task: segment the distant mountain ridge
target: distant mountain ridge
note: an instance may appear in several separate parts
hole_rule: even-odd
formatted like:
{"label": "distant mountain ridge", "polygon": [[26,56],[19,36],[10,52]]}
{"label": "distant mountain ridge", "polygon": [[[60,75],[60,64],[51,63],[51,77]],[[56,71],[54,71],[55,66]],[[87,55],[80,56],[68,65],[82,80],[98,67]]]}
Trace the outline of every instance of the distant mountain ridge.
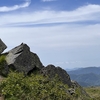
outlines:
{"label": "distant mountain ridge", "polygon": [[71,78],[71,79],[76,81],[82,86],[100,86],[100,67],[88,67],[86,68],[80,68],[75,70],[69,71],[67,71]]}
{"label": "distant mountain ridge", "polygon": [[69,71],[66,72],[69,72],[71,74],[78,74],[76,75],[82,74],[86,74],[91,73],[100,74],[100,67],[87,67],[85,68],[81,68]]}

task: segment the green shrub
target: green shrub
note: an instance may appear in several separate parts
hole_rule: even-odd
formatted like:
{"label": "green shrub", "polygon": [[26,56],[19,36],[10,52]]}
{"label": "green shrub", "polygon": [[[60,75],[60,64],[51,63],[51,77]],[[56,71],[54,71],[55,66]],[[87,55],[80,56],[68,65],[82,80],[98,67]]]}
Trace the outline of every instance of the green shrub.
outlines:
{"label": "green shrub", "polygon": [[5,55],[0,55],[0,65],[4,60],[5,62]]}
{"label": "green shrub", "polygon": [[[77,90],[75,95],[70,95],[68,92],[67,94],[68,86],[64,84],[59,80],[58,76],[56,76],[52,79],[43,76],[38,74],[39,75],[33,74],[32,74],[29,76],[24,76],[24,74],[22,73],[12,72],[8,74],[8,77],[3,80],[0,84],[0,94],[2,94],[5,98],[5,100],[78,100],[78,97],[81,95],[77,93],[80,91],[77,92]],[[86,99],[84,100],[88,100],[90,99]]]}
{"label": "green shrub", "polygon": [[19,73],[11,72],[8,76],[8,77],[3,80],[0,84],[0,93],[1,93],[5,96],[5,100],[71,100],[67,98],[70,98],[70,96],[71,95],[67,94],[66,90],[68,87],[69,86],[65,85],[57,79],[55,78],[52,80],[47,77],[43,77],[42,75],[35,75],[33,74],[29,77],[25,77],[23,73]]}
{"label": "green shrub", "polygon": [[[5,76],[7,76],[7,64],[5,58],[7,56],[3,55],[0,55],[0,75]],[[6,70],[5,71],[5,69],[6,69]]]}

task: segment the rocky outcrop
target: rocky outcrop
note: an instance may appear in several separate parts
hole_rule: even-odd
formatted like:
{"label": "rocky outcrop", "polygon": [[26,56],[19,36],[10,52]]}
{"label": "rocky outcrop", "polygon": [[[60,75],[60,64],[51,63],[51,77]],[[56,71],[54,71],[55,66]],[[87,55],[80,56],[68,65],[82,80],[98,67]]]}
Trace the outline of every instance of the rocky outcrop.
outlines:
{"label": "rocky outcrop", "polygon": [[[63,83],[70,85],[68,86],[71,86],[71,81],[69,76],[66,71],[59,67],[55,67],[54,65],[49,65],[46,67],[43,66],[39,58],[36,53],[31,52],[29,46],[26,44],[22,43],[22,44],[5,53],[3,54],[5,57],[5,61],[1,64],[4,64],[1,66],[3,66],[1,70],[0,71],[1,75],[2,75],[6,76],[9,72],[9,69],[15,70],[19,72],[24,72],[25,74],[26,75],[31,73],[32,72],[36,71],[38,68],[39,72],[40,72],[44,75],[46,76],[46,75],[50,77],[51,78],[56,77],[54,76],[58,75],[60,79]],[[6,47],[5,44],[4,46],[2,41],[2,46],[3,44],[2,48],[7,48]],[[5,49],[1,49],[3,50]]]}
{"label": "rocky outcrop", "polygon": [[0,55],[7,47],[0,38]]}
{"label": "rocky outcrop", "polygon": [[46,76],[49,76],[51,78],[56,77],[54,76],[58,75],[60,79],[63,83],[70,85],[68,86],[71,86],[71,82],[70,77],[67,73],[66,71],[59,67],[55,67],[54,65],[48,65],[48,66],[41,69],[41,73]]}
{"label": "rocky outcrop", "polygon": [[[50,80],[49,81],[57,75],[58,75],[58,80],[60,80],[65,84],[67,84],[70,88],[67,90],[65,91],[71,95],[75,94],[77,89],[80,89],[80,93],[84,96],[89,97],[87,93],[84,90],[77,82],[73,81],[71,81],[70,77],[65,70],[59,67],[55,67],[54,65],[49,65],[45,67],[42,64],[39,58],[36,53],[31,52],[29,47],[28,45],[23,43],[20,45],[5,53],[1,53],[6,49],[7,46],[1,41],[3,40],[0,40],[0,75],[3,76],[7,76],[10,70],[10,69],[15,70],[19,72],[24,72],[25,75],[28,75],[35,72],[37,75],[37,70],[39,74],[41,73],[42,75],[47,76],[48,76]],[[0,99],[4,100],[3,99],[3,96],[1,95]],[[83,100],[85,99],[81,99],[79,100]]]}
{"label": "rocky outcrop", "polygon": [[23,73],[27,74],[32,70],[35,68],[41,69],[43,66],[38,56],[37,55],[37,54],[31,52],[29,46],[27,44],[23,44],[22,42],[22,44],[9,51],[6,57],[6,61],[9,67],[16,70],[20,72],[25,72]]}

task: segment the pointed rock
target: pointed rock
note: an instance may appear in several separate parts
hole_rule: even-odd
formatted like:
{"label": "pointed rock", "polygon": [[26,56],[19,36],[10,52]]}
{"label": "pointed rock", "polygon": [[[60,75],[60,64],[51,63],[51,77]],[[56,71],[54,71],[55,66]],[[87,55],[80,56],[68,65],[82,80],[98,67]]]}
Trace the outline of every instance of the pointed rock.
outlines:
{"label": "pointed rock", "polygon": [[9,51],[6,57],[6,61],[9,67],[11,67],[11,68],[20,72],[25,72],[23,73],[27,74],[32,70],[35,68],[41,69],[43,66],[39,58],[36,54],[31,52],[29,46],[27,44],[23,44],[22,42],[22,44]]}
{"label": "pointed rock", "polygon": [[7,47],[0,38],[0,55]]}
{"label": "pointed rock", "polygon": [[71,82],[70,77],[67,73],[66,71],[59,67],[55,67],[54,65],[48,65],[48,66],[41,69],[41,73],[46,76],[46,75],[50,77],[50,78],[54,78],[57,74],[59,76],[60,80],[64,83],[69,85],[70,87],[72,83]]}

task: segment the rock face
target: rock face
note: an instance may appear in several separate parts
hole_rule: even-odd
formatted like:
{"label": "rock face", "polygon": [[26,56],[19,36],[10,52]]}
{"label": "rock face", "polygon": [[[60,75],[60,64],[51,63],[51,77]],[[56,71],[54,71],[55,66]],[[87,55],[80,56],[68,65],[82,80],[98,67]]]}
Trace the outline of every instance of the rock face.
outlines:
{"label": "rock face", "polygon": [[59,67],[55,67],[54,65],[48,65],[48,66],[41,69],[41,73],[44,75],[46,75],[50,77],[51,78],[55,77],[55,75],[58,75],[60,79],[63,83],[68,84],[70,86],[71,86],[71,82],[70,77],[67,73],[66,71]]}
{"label": "rock face", "polygon": [[23,44],[22,42],[22,44],[9,51],[6,57],[6,61],[9,67],[11,67],[11,68],[16,70],[20,72],[25,72],[23,73],[28,74],[29,72],[35,68],[41,69],[43,66],[38,56],[34,53],[30,52],[30,48],[26,45],[28,44]]}
{"label": "rock face", "polygon": [[7,47],[0,38],[0,55]]}

